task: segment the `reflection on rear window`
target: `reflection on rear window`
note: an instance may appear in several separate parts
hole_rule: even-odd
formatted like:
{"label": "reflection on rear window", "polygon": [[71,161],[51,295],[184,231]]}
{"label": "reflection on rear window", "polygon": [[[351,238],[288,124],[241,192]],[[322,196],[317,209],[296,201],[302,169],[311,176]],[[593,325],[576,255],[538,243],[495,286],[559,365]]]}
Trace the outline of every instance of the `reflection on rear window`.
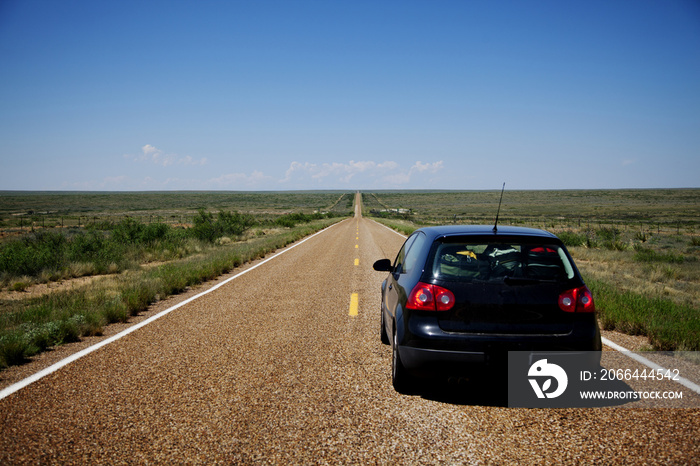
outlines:
{"label": "reflection on rear window", "polygon": [[574,278],[573,268],[564,250],[556,245],[540,244],[519,244],[503,243],[493,244],[445,243],[438,246],[434,258],[432,270],[435,278],[450,280],[484,280],[501,279],[505,277],[538,279],[545,280],[559,280]]}

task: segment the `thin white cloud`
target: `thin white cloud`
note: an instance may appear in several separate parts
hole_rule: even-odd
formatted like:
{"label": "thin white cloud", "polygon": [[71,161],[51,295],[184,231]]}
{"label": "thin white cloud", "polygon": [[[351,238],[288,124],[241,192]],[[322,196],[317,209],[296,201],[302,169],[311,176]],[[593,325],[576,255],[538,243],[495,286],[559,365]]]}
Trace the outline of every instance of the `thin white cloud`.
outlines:
{"label": "thin white cloud", "polygon": [[443,161],[440,161],[432,163],[424,163],[420,161],[416,161],[408,170],[398,170],[384,177],[384,181],[388,184],[394,186],[400,186],[409,184],[413,178],[415,174],[430,173],[436,173],[443,169],[444,167]]}
{"label": "thin white cloud", "polygon": [[243,173],[233,173],[225,174],[207,181],[207,186],[218,189],[230,189],[234,190],[243,188],[260,187],[265,183],[274,180],[271,176],[264,175],[263,172],[255,170],[250,175]]}
{"label": "thin white cloud", "polygon": [[435,173],[443,168],[443,161],[440,161],[432,163],[423,163],[420,161],[418,161],[411,167],[410,172],[423,172],[427,171],[431,173]]}
{"label": "thin white cloud", "polygon": [[302,163],[295,161],[291,163],[280,183],[298,185],[311,182],[312,186],[334,187],[338,184],[348,184],[353,181],[364,183],[370,179],[375,185],[377,183],[393,187],[406,185],[410,183],[414,175],[418,173],[436,173],[444,168],[443,160],[427,164],[417,160],[412,166],[407,168],[394,161],[377,162],[373,161],[356,161],[352,160],[347,163],[341,163],[337,162],[318,164],[306,162]]}
{"label": "thin white cloud", "polygon": [[165,167],[177,165],[193,166],[196,165],[205,165],[207,162],[207,158],[195,159],[190,156],[181,157],[176,154],[166,153],[152,145],[146,144],[141,149],[141,154],[136,156],[128,154],[123,155],[125,158],[134,160],[138,162],[148,162]]}
{"label": "thin white cloud", "polygon": [[210,177],[192,178],[181,171],[187,165],[205,164],[207,159],[195,160],[188,156],[182,157],[166,153],[154,146],[147,144],[141,148],[139,156],[127,155],[123,156],[132,161],[163,167],[182,166],[176,177],[162,178],[156,174],[144,174],[140,177],[120,176],[89,183],[95,189],[202,189],[226,190],[311,189],[362,189],[427,187],[439,182],[436,178],[442,176],[444,161],[425,162],[354,160],[346,162],[334,162],[318,163],[293,161],[288,167],[282,177],[268,175],[259,170],[248,172],[228,172],[210,173]]}
{"label": "thin white cloud", "polygon": [[129,177],[123,176],[106,177],[101,180],[91,180],[72,182],[63,182],[60,189],[90,190],[122,189],[125,184],[129,182]]}

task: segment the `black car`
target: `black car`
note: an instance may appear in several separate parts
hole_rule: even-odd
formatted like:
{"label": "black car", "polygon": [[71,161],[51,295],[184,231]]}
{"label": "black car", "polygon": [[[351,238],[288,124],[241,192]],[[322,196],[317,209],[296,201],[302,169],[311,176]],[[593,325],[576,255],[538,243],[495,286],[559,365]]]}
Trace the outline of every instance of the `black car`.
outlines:
{"label": "black car", "polygon": [[375,262],[374,270],[390,272],[382,284],[381,337],[383,343],[392,345],[392,382],[399,392],[409,390],[415,377],[440,375],[468,377],[476,371],[501,367],[506,364],[508,351],[601,351],[601,339],[592,296],[564,245],[555,235],[542,230],[518,227],[462,226],[455,225],[417,229],[404,243],[393,264],[388,258]]}

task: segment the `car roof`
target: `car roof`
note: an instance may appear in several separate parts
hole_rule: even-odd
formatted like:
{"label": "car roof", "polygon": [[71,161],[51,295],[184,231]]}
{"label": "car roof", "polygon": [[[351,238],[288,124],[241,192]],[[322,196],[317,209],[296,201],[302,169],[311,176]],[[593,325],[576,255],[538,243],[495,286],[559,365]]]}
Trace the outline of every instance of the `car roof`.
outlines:
{"label": "car roof", "polygon": [[555,235],[547,231],[539,229],[523,227],[509,226],[498,226],[497,230],[495,233],[493,225],[446,225],[442,226],[425,227],[418,230],[423,232],[432,240],[439,237],[454,236],[469,236],[473,235],[484,236],[492,236],[494,240],[501,236],[511,236],[536,237],[552,239],[558,239]]}

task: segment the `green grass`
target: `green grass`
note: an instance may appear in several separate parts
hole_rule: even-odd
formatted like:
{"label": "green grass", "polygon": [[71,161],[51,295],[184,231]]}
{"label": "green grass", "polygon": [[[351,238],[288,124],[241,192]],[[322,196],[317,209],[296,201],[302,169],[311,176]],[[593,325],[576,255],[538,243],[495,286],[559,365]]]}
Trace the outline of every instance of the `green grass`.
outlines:
{"label": "green grass", "polygon": [[404,220],[382,218],[378,217],[372,219],[402,234],[407,236],[420,227],[412,222]]}
{"label": "green grass", "polygon": [[588,279],[586,281],[593,294],[602,327],[607,330],[617,330],[627,334],[647,336],[654,350],[663,351],[679,350],[684,351],[700,351],[700,310],[691,306],[677,303],[658,297],[650,297],[629,291],[621,290],[611,284],[598,280]]}
{"label": "green grass", "polygon": [[[669,252],[659,252],[649,248],[637,247],[634,254],[634,260],[640,262],[651,262],[674,263],[680,264],[686,261],[685,255]],[[688,259],[693,261],[694,259]]]}

